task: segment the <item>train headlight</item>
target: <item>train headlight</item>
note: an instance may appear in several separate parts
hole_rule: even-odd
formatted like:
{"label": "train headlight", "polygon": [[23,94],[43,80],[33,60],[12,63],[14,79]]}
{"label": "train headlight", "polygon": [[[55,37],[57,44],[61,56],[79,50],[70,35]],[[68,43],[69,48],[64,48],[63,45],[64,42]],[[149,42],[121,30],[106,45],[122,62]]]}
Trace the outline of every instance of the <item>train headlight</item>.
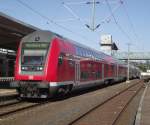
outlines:
{"label": "train headlight", "polygon": [[37,69],[36,67],[37,71],[42,71],[43,69],[43,67],[37,67]]}
{"label": "train headlight", "polygon": [[22,70],[28,70],[28,67],[24,67],[23,65]]}
{"label": "train headlight", "polygon": [[40,70],[43,70],[43,67],[40,67]]}
{"label": "train headlight", "polygon": [[26,69],[24,68],[26,67],[22,67],[22,70]]}

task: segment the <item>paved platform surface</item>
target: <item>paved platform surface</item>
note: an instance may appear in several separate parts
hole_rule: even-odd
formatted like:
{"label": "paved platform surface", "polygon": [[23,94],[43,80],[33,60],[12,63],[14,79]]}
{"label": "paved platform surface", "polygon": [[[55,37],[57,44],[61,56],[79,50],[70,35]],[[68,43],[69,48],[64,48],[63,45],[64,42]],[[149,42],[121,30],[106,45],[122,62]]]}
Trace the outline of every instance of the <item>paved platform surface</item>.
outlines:
{"label": "paved platform surface", "polygon": [[144,98],[142,106],[141,117],[141,124],[139,125],[150,125],[150,83],[147,83],[147,88]]}
{"label": "paved platform surface", "polygon": [[0,96],[4,96],[17,94],[16,90],[14,89],[0,89]]}
{"label": "paved platform surface", "polygon": [[141,98],[141,100],[139,106],[138,113],[137,111],[136,121],[135,125],[150,125],[150,82],[145,84],[145,89]]}

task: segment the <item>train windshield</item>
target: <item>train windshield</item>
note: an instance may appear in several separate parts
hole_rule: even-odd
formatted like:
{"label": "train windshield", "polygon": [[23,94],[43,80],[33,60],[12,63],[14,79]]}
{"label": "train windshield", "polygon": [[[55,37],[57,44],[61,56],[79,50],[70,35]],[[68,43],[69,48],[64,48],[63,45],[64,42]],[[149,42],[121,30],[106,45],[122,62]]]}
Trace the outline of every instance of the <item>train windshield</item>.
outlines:
{"label": "train windshield", "polygon": [[22,65],[44,65],[44,64],[46,57],[48,49],[48,45],[49,47],[48,43],[25,43],[23,44],[22,55],[22,60],[21,58]]}

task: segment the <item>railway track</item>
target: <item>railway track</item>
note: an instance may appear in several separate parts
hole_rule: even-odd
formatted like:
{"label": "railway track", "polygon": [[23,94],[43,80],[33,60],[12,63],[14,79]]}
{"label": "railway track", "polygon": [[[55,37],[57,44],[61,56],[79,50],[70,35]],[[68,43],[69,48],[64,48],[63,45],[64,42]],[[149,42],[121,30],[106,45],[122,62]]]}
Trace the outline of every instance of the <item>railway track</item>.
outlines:
{"label": "railway track", "polygon": [[9,116],[13,114],[17,114],[17,113],[26,111],[38,106],[48,103],[48,101],[45,101],[40,103],[36,102],[38,103],[34,102],[30,102],[20,101],[16,101],[5,105],[0,106],[0,118],[3,118]]}
{"label": "railway track", "polygon": [[143,87],[143,85],[140,81],[139,83],[136,83],[122,91],[113,96],[102,103],[91,109],[74,120],[69,123],[69,125],[101,125],[99,124],[115,125],[117,121],[118,121],[120,117],[124,112],[126,108],[137,94],[138,94]]}
{"label": "railway track", "polygon": [[0,96],[0,108],[2,108],[10,105],[17,104],[19,101],[18,94],[14,94],[10,95]]}
{"label": "railway track", "polygon": [[0,102],[0,109],[3,108],[16,104],[20,102],[20,100],[16,99],[11,99],[13,100],[4,101]]}
{"label": "railway track", "polygon": [[0,103],[3,102],[11,100],[18,98],[18,94],[13,94],[11,95],[0,95]]}
{"label": "railway track", "polygon": [[[127,125],[129,121],[126,121],[127,124],[122,124],[122,120],[118,117],[121,116],[124,120],[125,112],[122,116],[123,111],[124,112],[123,108],[125,111],[130,108],[124,106],[129,104],[128,103],[132,104],[136,103],[138,106],[137,102],[137,100],[130,103],[129,100],[134,100],[140,97],[139,95],[141,94],[143,89],[140,88],[143,86],[143,83],[141,84],[136,81],[134,83],[134,81],[130,84],[119,84],[119,85],[102,90],[92,93],[84,94],[78,97],[71,96],[71,98],[57,101],[57,100],[53,102],[49,101],[51,103],[43,102],[47,104],[45,105],[37,104],[37,108],[35,102],[35,106],[23,109],[19,109],[19,111],[14,111],[16,106],[15,105],[9,106],[7,107],[12,107],[12,111],[6,107],[4,112],[1,112],[1,106],[0,109],[0,113],[2,113],[2,116],[0,116],[0,123],[4,125],[8,125],[10,124],[15,125],[19,124],[26,125],[30,124],[37,125],[45,124],[46,125],[50,124],[57,125],[74,125],[78,124],[87,125],[97,125],[101,124],[103,125],[105,124],[103,120],[111,122],[109,123],[105,123],[108,125],[112,125],[113,120],[115,125],[117,120],[117,125]],[[125,92],[126,91],[130,92],[129,93],[121,96],[119,96]],[[24,105],[26,108],[26,104],[16,104],[19,106]],[[128,97],[126,101],[124,97],[124,96]],[[116,97],[120,97],[120,99],[115,99]],[[118,124],[118,118],[119,120],[121,124]],[[132,98],[128,96],[132,94]],[[120,106],[119,102],[122,102]],[[9,114],[3,114],[6,112]],[[93,118],[93,122],[88,120],[92,120]],[[136,96],[134,99],[134,93],[135,95]],[[137,97],[136,95],[137,93],[138,95]],[[134,115],[132,118],[134,119]],[[26,122],[22,121],[26,120]],[[120,111],[123,110],[122,112]],[[91,115],[94,114],[96,115]]]}

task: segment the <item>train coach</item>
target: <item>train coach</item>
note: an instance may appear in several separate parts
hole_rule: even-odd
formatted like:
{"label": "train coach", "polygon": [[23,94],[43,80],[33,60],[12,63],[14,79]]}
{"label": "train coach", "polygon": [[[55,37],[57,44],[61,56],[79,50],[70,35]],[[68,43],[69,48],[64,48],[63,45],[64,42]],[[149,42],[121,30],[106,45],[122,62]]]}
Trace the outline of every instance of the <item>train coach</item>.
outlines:
{"label": "train coach", "polygon": [[[36,31],[24,37],[21,41],[19,46],[16,60],[15,73],[15,81],[10,84],[17,89],[21,97],[34,98],[47,98],[52,97],[56,94],[60,94],[64,93],[65,94],[75,89],[86,87],[93,86],[106,83],[108,84],[113,82],[122,81],[126,79],[127,67],[124,63],[120,62],[112,57],[101,52],[90,48],[68,39],[49,31]],[[135,77],[138,77],[138,73],[134,73]],[[138,72],[138,70],[135,71]]]}

